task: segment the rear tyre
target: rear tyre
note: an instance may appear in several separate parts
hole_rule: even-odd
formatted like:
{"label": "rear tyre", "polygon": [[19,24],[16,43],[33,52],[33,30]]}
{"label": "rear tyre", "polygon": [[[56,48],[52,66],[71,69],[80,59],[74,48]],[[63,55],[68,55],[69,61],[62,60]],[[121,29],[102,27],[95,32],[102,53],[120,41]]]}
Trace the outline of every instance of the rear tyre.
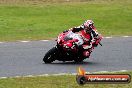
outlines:
{"label": "rear tyre", "polygon": [[47,63],[51,63],[55,60],[56,56],[57,49],[55,48],[57,47],[54,47],[48,51],[45,55],[43,59],[44,62]]}

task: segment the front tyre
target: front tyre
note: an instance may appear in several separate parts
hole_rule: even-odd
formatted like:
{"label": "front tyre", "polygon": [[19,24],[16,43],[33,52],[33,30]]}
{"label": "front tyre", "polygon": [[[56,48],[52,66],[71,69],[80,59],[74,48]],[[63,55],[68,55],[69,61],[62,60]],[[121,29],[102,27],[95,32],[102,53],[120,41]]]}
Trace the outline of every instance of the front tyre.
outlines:
{"label": "front tyre", "polygon": [[44,62],[47,63],[51,63],[55,60],[56,56],[57,49],[55,48],[57,47],[54,47],[48,51],[45,55],[43,59]]}
{"label": "front tyre", "polygon": [[83,62],[84,58],[77,57],[79,58],[75,58],[74,61],[77,63]]}
{"label": "front tyre", "polygon": [[77,60],[73,60],[75,61],[73,62],[80,63],[84,61],[80,59],[76,59]]}

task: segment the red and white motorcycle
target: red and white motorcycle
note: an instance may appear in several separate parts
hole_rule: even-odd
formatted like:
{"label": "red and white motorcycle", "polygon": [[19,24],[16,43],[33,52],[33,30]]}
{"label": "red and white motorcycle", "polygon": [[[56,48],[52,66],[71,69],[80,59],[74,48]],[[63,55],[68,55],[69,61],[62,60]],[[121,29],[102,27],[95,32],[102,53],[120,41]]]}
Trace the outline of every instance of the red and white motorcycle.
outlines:
{"label": "red and white motorcycle", "polygon": [[[78,43],[80,43],[78,39],[74,38],[74,39],[67,36],[70,31],[68,32],[63,33],[63,32],[60,34],[59,35],[56,41],[57,41],[57,42],[56,46],[50,49],[45,55],[43,59],[44,62],[47,63],[51,63],[56,60],[65,62],[66,61],[70,61],[81,62],[85,59],[87,58],[81,53],[84,52],[79,49]],[[91,51],[88,52],[91,53]],[[93,47],[94,49],[94,46]]]}

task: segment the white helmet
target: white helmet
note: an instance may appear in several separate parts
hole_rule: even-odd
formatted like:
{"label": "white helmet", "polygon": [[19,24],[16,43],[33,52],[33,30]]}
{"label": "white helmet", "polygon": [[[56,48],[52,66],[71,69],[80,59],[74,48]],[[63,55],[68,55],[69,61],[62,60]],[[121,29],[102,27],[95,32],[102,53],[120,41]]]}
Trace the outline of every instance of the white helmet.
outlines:
{"label": "white helmet", "polygon": [[94,22],[92,20],[88,20],[86,21],[85,21],[83,25],[84,25],[85,28],[93,28],[93,26]]}

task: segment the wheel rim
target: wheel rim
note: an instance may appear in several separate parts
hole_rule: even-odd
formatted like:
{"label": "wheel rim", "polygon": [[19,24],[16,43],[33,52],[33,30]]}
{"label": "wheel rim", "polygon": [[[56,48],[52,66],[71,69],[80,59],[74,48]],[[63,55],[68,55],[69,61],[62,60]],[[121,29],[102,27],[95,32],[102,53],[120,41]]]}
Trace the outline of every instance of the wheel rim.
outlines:
{"label": "wheel rim", "polygon": [[50,59],[52,55],[51,55],[46,59],[49,60]]}

